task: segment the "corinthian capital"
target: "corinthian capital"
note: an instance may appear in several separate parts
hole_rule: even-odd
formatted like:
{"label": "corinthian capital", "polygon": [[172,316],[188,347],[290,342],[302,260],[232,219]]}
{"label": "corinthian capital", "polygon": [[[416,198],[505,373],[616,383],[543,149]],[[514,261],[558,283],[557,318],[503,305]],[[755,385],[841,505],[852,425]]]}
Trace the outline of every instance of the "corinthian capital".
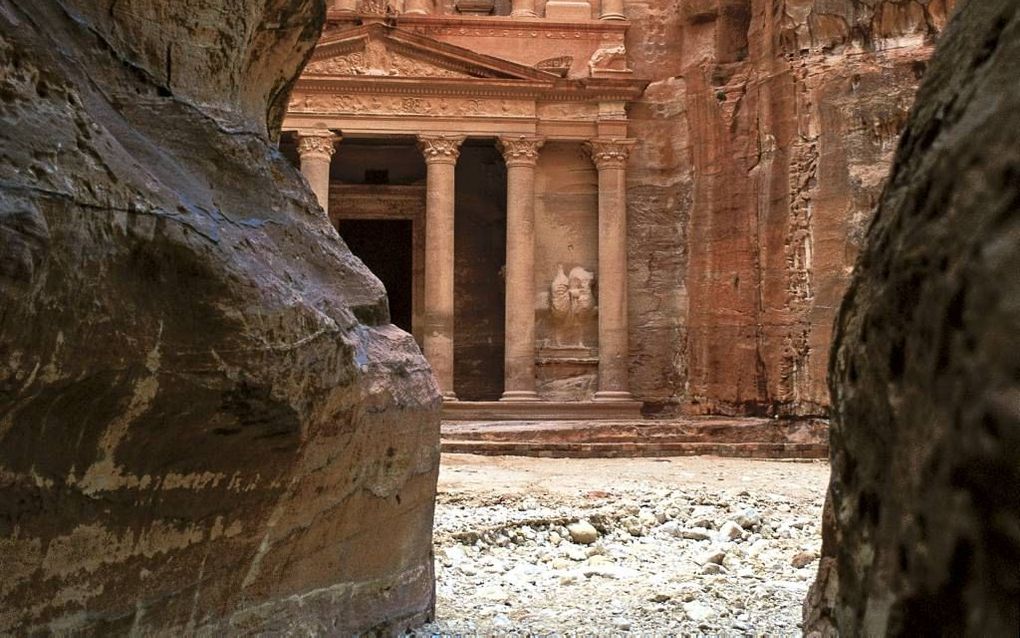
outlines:
{"label": "corinthian capital", "polygon": [[544,138],[521,136],[516,137],[499,137],[498,146],[503,155],[507,166],[522,165],[534,166],[537,162],[539,150],[544,143]]}
{"label": "corinthian capital", "polygon": [[418,136],[419,147],[425,159],[426,163],[455,163],[459,155],[459,147],[464,140],[464,136],[440,135],[433,136]]}
{"label": "corinthian capital", "polygon": [[341,138],[328,129],[317,129],[308,131],[299,131],[298,136],[298,151],[300,156],[313,155],[318,155],[327,158],[331,158],[335,151],[334,143]]}
{"label": "corinthian capital", "polygon": [[629,156],[631,147],[635,144],[637,140],[615,139],[597,139],[587,142],[585,146],[593,161],[598,169],[611,168],[620,168],[624,167]]}

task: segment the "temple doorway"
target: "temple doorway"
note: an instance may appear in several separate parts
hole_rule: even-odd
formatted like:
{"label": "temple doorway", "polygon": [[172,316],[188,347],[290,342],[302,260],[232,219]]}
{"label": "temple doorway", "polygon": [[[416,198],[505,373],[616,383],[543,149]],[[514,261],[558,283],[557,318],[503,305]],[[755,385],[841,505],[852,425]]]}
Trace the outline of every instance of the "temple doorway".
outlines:
{"label": "temple doorway", "polygon": [[406,331],[413,333],[413,219],[339,219],[337,226],[338,230],[350,249],[382,281],[387,293],[391,322]]}
{"label": "temple doorway", "polygon": [[504,268],[506,252],[506,170],[504,162],[492,139],[468,139],[461,147],[455,175],[455,243],[454,384],[458,398],[463,401],[496,401],[501,397],[504,387],[505,318],[505,287]]}

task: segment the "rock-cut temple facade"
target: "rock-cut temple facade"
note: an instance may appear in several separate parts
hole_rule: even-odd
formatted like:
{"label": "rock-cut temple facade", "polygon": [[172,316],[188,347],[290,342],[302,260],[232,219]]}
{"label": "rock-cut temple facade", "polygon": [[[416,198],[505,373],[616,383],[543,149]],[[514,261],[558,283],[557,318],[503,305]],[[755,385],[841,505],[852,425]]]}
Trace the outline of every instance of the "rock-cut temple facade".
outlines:
{"label": "rock-cut temple facade", "polygon": [[762,13],[751,0],[633,3],[578,0],[335,0],[317,47],[292,92],[280,147],[299,166],[341,237],[386,286],[392,321],[412,334],[435,371],[448,418],[628,418],[654,414],[819,415],[826,411],[825,369],[832,321],[935,35],[945,21],[947,2],[862,4],[843,17],[814,4],[782,3],[783,11]]}

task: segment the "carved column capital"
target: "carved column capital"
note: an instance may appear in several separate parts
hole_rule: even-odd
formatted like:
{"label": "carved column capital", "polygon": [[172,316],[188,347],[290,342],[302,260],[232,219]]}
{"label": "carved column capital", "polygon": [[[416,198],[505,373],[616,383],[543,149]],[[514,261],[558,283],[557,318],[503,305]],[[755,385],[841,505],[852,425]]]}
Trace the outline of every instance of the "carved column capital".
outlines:
{"label": "carved column capital", "polygon": [[544,138],[536,137],[520,136],[516,137],[498,137],[498,147],[502,154],[507,166],[523,165],[528,166],[533,166],[538,162],[539,150],[545,142]]}
{"label": "carved column capital", "polygon": [[298,131],[298,152],[301,157],[312,156],[318,156],[327,159],[331,159],[335,151],[334,143],[340,141],[341,137],[329,130],[323,129]]}
{"label": "carved column capital", "polygon": [[432,163],[446,163],[455,164],[459,156],[459,148],[464,140],[464,136],[438,135],[433,136],[418,136],[419,147],[427,164]]}
{"label": "carved column capital", "polygon": [[631,148],[637,140],[623,139],[595,139],[586,143],[585,147],[596,166],[600,170],[610,168],[621,168],[625,167]]}

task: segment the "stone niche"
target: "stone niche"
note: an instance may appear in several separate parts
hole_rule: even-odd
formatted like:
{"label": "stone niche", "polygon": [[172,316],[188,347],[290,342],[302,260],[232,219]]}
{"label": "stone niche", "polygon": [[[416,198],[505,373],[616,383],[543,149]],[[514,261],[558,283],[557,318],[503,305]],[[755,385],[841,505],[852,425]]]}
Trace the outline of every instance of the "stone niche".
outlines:
{"label": "stone niche", "polygon": [[578,143],[548,143],[543,147],[536,171],[536,234],[535,261],[537,370],[540,396],[553,400],[590,400],[597,388],[598,343],[597,299],[598,221],[598,178],[594,165]]}

